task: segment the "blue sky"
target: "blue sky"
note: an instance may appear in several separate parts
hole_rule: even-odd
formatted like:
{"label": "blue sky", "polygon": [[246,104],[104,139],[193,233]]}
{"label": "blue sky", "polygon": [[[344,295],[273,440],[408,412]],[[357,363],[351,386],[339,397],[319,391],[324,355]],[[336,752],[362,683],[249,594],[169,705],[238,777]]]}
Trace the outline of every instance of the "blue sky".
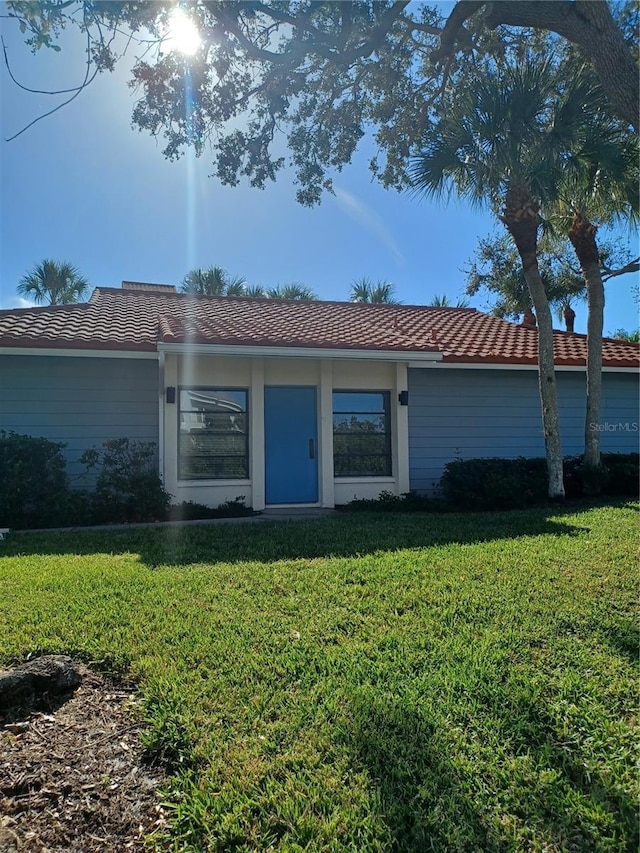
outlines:
{"label": "blue sky", "polygon": [[[61,100],[22,92],[11,82],[4,66],[1,72],[0,309],[22,305],[15,289],[20,277],[45,256],[73,262],[94,286],[119,286],[122,279],[178,284],[191,267],[217,265],[256,284],[271,286],[297,281],[309,286],[325,299],[347,299],[352,280],[365,276],[394,282],[397,297],[405,303],[426,303],[436,294],[446,294],[454,301],[462,295],[465,283],[464,266],[473,255],[478,239],[496,230],[491,216],[458,203],[438,204],[384,190],[371,180],[364,152],[335,179],[336,196],[326,196],[321,206],[309,210],[297,204],[291,176],[284,174],[263,192],[246,186],[227,188],[210,177],[206,153],[199,160],[190,155],[175,163],[166,162],[152,137],[131,129],[130,118],[136,95],[126,86],[127,72],[124,64],[111,75],[101,75],[79,98],[8,143],[6,139]],[[24,47],[14,22],[0,21],[13,71],[25,86],[54,89],[75,85],[82,74],[82,46],[69,43],[60,55],[43,50],[35,57]],[[605,331],[637,327],[637,306],[631,296],[632,276],[624,276],[608,285]],[[577,305],[576,331],[584,331],[586,308]],[[471,303],[482,310],[487,303],[481,296]]]}

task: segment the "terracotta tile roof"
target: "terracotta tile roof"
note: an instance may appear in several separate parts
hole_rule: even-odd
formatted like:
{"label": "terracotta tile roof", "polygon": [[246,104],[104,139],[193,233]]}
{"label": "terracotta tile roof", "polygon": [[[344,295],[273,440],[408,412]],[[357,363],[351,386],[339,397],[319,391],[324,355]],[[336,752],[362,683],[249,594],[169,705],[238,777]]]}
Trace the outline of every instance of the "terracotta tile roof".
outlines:
{"label": "terracotta tile roof", "polygon": [[[537,331],[469,309],[395,305],[369,305],[336,302],[197,297],[176,293],[171,288],[156,286],[147,289],[139,285],[122,289],[96,288],[89,302],[75,305],[0,311],[0,347],[78,348],[103,350],[156,351],[158,343],[181,343],[305,347],[335,349],[386,350],[402,353],[442,353],[445,363],[535,364],[537,360]],[[557,331],[554,335],[557,365],[585,365],[586,336]],[[640,345],[607,339],[603,349],[605,366],[639,367]]]}

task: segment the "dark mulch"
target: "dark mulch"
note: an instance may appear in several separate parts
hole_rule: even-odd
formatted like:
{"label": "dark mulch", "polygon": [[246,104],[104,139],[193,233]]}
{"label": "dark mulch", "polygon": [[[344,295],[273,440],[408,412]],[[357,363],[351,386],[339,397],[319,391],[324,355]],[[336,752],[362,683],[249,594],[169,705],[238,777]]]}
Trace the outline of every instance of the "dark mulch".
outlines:
{"label": "dark mulch", "polygon": [[145,763],[140,740],[140,716],[131,690],[85,667],[81,667],[82,683],[68,701],[48,713],[34,712],[20,720],[14,719],[0,727],[0,852],[5,853],[88,853],[145,850],[144,836],[166,825],[166,817],[157,794],[158,787],[167,781],[162,769]]}

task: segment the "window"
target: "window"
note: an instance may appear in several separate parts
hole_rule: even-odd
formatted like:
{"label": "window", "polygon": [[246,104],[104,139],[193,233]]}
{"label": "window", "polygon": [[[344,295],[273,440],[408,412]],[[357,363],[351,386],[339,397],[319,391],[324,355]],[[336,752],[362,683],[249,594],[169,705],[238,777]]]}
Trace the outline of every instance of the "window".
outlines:
{"label": "window", "polygon": [[248,434],[247,391],[237,389],[181,388],[179,396],[179,438],[178,475],[180,479],[190,480],[207,479],[244,479],[249,477],[248,450]]}
{"label": "window", "polygon": [[334,472],[336,477],[390,476],[392,472],[389,392],[367,392],[333,391]]}

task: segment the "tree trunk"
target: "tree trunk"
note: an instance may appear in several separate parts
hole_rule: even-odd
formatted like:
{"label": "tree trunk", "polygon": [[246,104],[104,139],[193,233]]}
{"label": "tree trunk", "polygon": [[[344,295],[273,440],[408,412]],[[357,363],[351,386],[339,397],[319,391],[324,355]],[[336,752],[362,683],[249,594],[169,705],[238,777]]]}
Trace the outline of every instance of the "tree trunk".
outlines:
{"label": "tree trunk", "polygon": [[585,465],[596,467],[600,465],[600,435],[599,431],[601,404],[603,332],[604,310],[604,287],[601,274],[596,238],[597,228],[581,212],[576,212],[568,235],[576,253],[586,284],[588,309],[587,326],[587,360],[586,371],[587,391],[585,433]]}
{"label": "tree trunk", "polygon": [[603,0],[536,0],[530,3],[519,0],[501,0],[495,3],[484,0],[458,0],[450,14],[440,37],[440,48],[431,55],[432,61],[442,61],[456,50],[469,48],[472,42],[470,32],[463,26],[480,8],[485,7],[484,25],[494,29],[502,25],[543,29],[556,33],[581,48],[593,65],[602,86],[618,116],[638,131],[639,74],[634,54],[612,16],[608,3]]}
{"label": "tree trunk", "polygon": [[576,313],[569,304],[565,304],[563,311],[563,315],[565,323],[566,331],[570,333],[574,333],[574,326],[576,317]]}
{"label": "tree trunk", "polygon": [[548,476],[548,496],[554,500],[564,500],[563,466],[554,361],[552,317],[537,260],[537,238],[539,205],[534,201],[526,188],[513,187],[508,190],[501,218],[515,242],[523,265],[523,270],[533,305],[538,325],[538,372]]}

